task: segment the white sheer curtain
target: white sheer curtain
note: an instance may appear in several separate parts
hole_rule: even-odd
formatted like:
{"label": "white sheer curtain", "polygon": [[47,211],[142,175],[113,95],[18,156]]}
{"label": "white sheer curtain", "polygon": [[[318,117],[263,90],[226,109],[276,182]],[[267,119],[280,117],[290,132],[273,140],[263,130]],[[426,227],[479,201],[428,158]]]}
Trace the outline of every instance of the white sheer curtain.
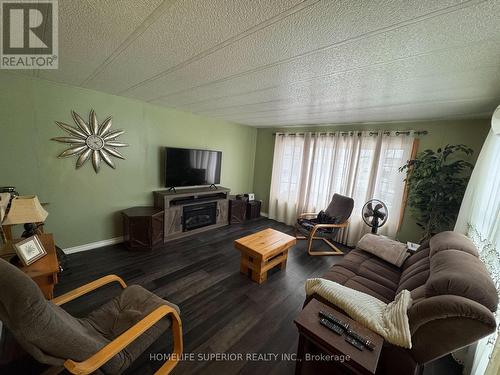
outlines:
{"label": "white sheer curtain", "polygon": [[354,198],[355,204],[348,228],[339,234],[339,240],[350,245],[355,244],[363,234],[370,230],[363,222],[361,215],[362,206],[368,200],[374,198],[382,200],[387,205],[389,213],[388,222],[380,229],[379,233],[394,237],[398,228],[404,187],[404,174],[397,170],[410,158],[414,138],[408,134],[381,132],[337,132],[331,133],[280,134],[276,135],[269,209],[270,218],[290,224],[294,223],[299,212],[318,212],[327,207],[334,192]]}
{"label": "white sheer curtain", "polygon": [[[495,135],[491,130],[480,153],[467,188],[454,230],[465,234],[472,239],[479,250],[481,260],[486,264],[500,294],[500,135]],[[498,329],[496,333],[479,341],[476,345],[468,348],[458,355],[464,362],[464,373],[478,375],[486,374],[498,374],[486,369],[498,334]],[[500,323],[500,315],[497,310],[497,322]],[[500,360],[497,354],[496,361]]]}

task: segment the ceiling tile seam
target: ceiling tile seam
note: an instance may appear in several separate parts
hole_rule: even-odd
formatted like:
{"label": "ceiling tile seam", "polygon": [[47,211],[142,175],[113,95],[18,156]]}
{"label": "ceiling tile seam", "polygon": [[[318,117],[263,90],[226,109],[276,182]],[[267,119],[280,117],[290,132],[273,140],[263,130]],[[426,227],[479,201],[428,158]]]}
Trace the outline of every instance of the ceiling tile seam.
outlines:
{"label": "ceiling tile seam", "polygon": [[358,36],[351,38],[325,46],[284,59],[280,60],[254,68],[219,79],[164,95],[145,100],[148,102],[159,100],[172,96],[177,95],[199,88],[227,81],[257,72],[266,69],[284,64],[300,58],[308,56],[334,48],[363,40],[373,36],[378,35],[427,20],[447,14],[486,2],[488,0],[470,0],[459,4],[428,13],[424,15],[420,16],[385,27],[367,32]]}
{"label": "ceiling tile seam", "polygon": [[[491,117],[492,111],[484,112],[462,113],[462,112],[454,114],[440,116],[436,116],[425,118],[420,118],[419,120],[409,119],[411,118],[406,119],[396,120],[377,121],[371,122],[372,121],[358,122],[352,124],[385,124],[389,123],[393,124],[395,123],[418,122],[440,121],[449,120],[468,119],[473,118],[477,118],[481,119],[484,114],[486,118]],[[314,126],[321,125],[324,123],[298,123],[294,126]],[[271,126],[280,126],[287,127],[286,123],[279,124],[270,123]],[[351,124],[339,123],[340,124],[350,125]]]}
{"label": "ceiling tile seam", "polygon": [[118,95],[122,95],[129,91],[137,88],[166,76],[208,56],[245,38],[275,24],[292,15],[300,12],[308,8],[317,4],[320,0],[306,0],[258,24],[253,26],[242,32],[221,42],[214,46],[195,55],[190,58],[175,65],[147,79],[137,83],[118,93]]}
{"label": "ceiling tile seam", "polygon": [[[438,118],[434,119],[422,120],[402,120],[370,121],[344,122],[330,122],[332,123],[325,122],[321,124],[317,124],[309,123],[311,124],[288,125],[283,125],[283,127],[290,128],[306,126],[308,127],[321,125],[322,126],[344,126],[367,125],[373,125],[400,124],[420,122],[427,122],[436,121]],[[470,116],[487,115],[491,115],[492,112],[474,112],[470,114]],[[250,125],[260,129],[269,129],[269,126],[265,125]],[[445,116],[440,116],[439,119],[441,119],[450,116],[456,116],[454,115],[447,115]],[[469,116],[468,114],[464,116]],[[462,119],[465,117],[461,117]]]}
{"label": "ceiling tile seam", "polygon": [[84,86],[90,83],[95,78],[109,65],[119,56],[159,18],[172,7],[171,6],[178,0],[164,0],[161,4],[154,9],[128,36],[102,63],[98,65],[88,77],[80,83],[80,86]]}
{"label": "ceiling tile seam", "polygon": [[[295,96],[289,96],[288,98],[282,99],[278,99],[242,104],[216,108],[209,110],[197,110],[183,105],[173,105],[177,108],[183,108],[183,110],[186,110],[209,116],[212,116],[214,111],[221,110],[236,108],[240,108],[255,105],[275,103],[291,103],[291,100],[296,99],[301,99],[306,97],[300,95],[299,97]],[[310,105],[300,105],[304,108]],[[495,67],[497,66],[489,66],[489,68]],[[407,81],[406,79],[402,82]],[[272,110],[267,110],[268,112]],[[317,106],[318,104],[314,105]]]}
{"label": "ceiling tile seam", "polygon": [[491,118],[493,111],[486,112],[463,113],[436,117],[432,117],[425,119],[417,119],[419,120],[412,119],[377,121],[360,121],[348,123],[345,122],[335,123],[325,119],[326,122],[310,123],[303,123],[289,124],[285,122],[282,123],[278,122],[268,123],[268,125],[260,124],[236,123],[239,124],[254,127],[260,129],[266,129],[274,127],[292,128],[301,127],[333,126],[345,126],[368,125],[380,125],[410,123],[420,123],[438,121],[472,119],[486,119]]}
{"label": "ceiling tile seam", "polygon": [[[295,100],[308,99],[308,96],[302,95],[300,96],[289,96],[285,98],[276,99],[257,102],[249,103],[240,105],[228,106],[222,110],[229,109],[245,107],[253,105],[258,106],[258,105],[276,103],[282,103],[286,105],[293,105]],[[186,110],[194,112],[208,116],[213,116],[217,109],[211,110],[199,110],[188,108],[178,104],[177,108],[183,108]],[[403,83],[414,80],[416,78],[429,77],[433,77],[437,75],[429,75],[427,76],[420,76],[410,77],[407,79],[396,81],[399,83]],[[322,102],[322,103],[310,105],[310,104],[295,105],[294,108],[300,107],[307,108],[313,106],[317,106],[332,102]],[[282,108],[278,109],[271,109],[267,110],[255,111],[242,112],[242,114],[246,113],[265,112],[269,112],[281,110],[286,110],[286,108]],[[490,65],[486,66],[481,67],[485,69],[497,68],[497,65]],[[466,70],[458,70],[454,72],[468,72],[472,70],[470,69]],[[497,75],[497,72],[494,73]]]}
{"label": "ceiling tile seam", "polygon": [[[372,109],[400,107],[412,105],[431,104],[462,103],[472,102],[482,100],[495,100],[500,99],[500,96],[483,96],[485,97],[480,97],[461,99],[440,100],[436,101],[436,100],[415,101],[395,104],[387,105],[381,105],[361,107],[353,107],[342,109],[323,111],[310,112],[308,115],[321,115],[326,114],[347,112],[368,110]],[[246,119],[264,119],[266,118],[280,116],[279,112],[278,114],[274,115],[264,116],[242,116]],[[241,118],[238,116],[234,117],[230,116],[209,116],[216,118],[229,118],[236,119]],[[289,116],[285,114],[283,117]],[[295,114],[290,114],[291,117]]]}
{"label": "ceiling tile seam", "polygon": [[[210,101],[223,99],[232,98],[240,96],[244,96],[250,94],[256,93],[268,90],[280,87],[279,85],[277,86],[268,86],[263,88],[246,91],[237,94],[231,95],[225,95],[213,98],[213,97],[208,98],[206,99],[195,101],[196,102],[181,103],[180,106],[189,106],[195,104],[205,103]],[[213,109],[220,109],[220,108],[224,109],[226,107],[217,107]],[[231,107],[233,106],[229,106],[227,107]]]}
{"label": "ceiling tile seam", "polygon": [[[272,100],[265,102],[258,103],[255,105],[264,104],[269,104],[278,102],[282,102],[288,108],[269,109],[243,112],[233,113],[208,114],[200,111],[191,111],[194,113],[205,116],[212,117],[221,117],[234,115],[241,116],[250,115],[260,113],[270,113],[282,111],[288,111],[292,109],[300,109],[307,110],[311,108],[317,108],[321,106],[328,105],[328,106],[341,105],[346,103],[325,102],[318,104],[308,104],[296,105],[291,101],[279,99],[280,100]],[[450,99],[450,101],[457,100],[457,101],[464,100],[471,100],[490,99],[493,97],[490,95],[488,96],[480,96],[468,97],[460,99]],[[424,102],[411,102],[410,104],[416,104]],[[377,98],[387,98],[391,96],[389,95],[382,97]],[[307,99],[305,96],[297,98],[300,99]],[[181,109],[181,107],[177,107],[175,108]],[[433,100],[428,102],[435,102]]]}
{"label": "ceiling tile seam", "polygon": [[[248,126],[252,126],[256,127],[261,126],[265,127],[272,126],[297,126],[302,124],[305,125],[318,125],[323,124],[334,123],[339,120],[330,116],[328,117],[321,117],[301,119],[274,119],[267,121],[246,121],[244,120],[240,121],[226,120],[226,121]],[[441,120],[447,118],[454,119],[475,118],[485,114],[490,117],[496,107],[492,107],[491,111],[483,112],[485,111],[477,112],[461,112],[438,116],[436,115],[429,117],[407,117],[396,120],[390,119],[369,121],[371,120],[365,120],[362,122],[377,123],[375,122],[387,123],[410,122],[429,120]],[[398,114],[390,112],[388,116],[398,116]],[[340,124],[350,120],[340,119]],[[359,122],[358,120],[353,123]]]}
{"label": "ceiling tile seam", "polygon": [[[340,121],[342,122],[334,122],[334,119],[328,118],[313,120],[311,120],[316,122],[300,122],[290,123],[290,121],[283,122],[281,121],[261,123],[234,122],[237,124],[265,129],[266,128],[283,128],[306,127],[329,126],[346,126],[365,125],[388,124],[395,124],[438,121],[473,119],[487,119],[492,117],[493,110],[485,112],[480,112],[456,113],[447,115],[415,118],[403,118],[396,120],[377,120],[373,121],[365,120],[350,122]],[[305,121],[310,121],[309,119]]]}
{"label": "ceiling tile seam", "polygon": [[[257,122],[261,121],[268,122],[274,119],[293,120],[299,119],[300,120],[306,120],[312,118],[321,118],[339,114],[350,114],[354,112],[359,113],[366,113],[371,110],[375,109],[376,110],[386,108],[390,111],[393,107],[396,111],[398,107],[411,106],[413,103],[407,103],[403,104],[396,104],[376,106],[360,108],[348,108],[341,110],[317,112],[309,114],[307,113],[296,113],[282,114],[278,113],[271,116],[259,116],[255,117],[249,116],[209,116],[212,118],[241,123],[246,121],[253,122]],[[476,100],[457,101],[456,103],[473,103],[482,99]],[[446,101],[440,102],[438,101],[428,102],[428,103],[449,104],[453,104],[454,102],[447,103]],[[500,99],[500,97],[493,97],[489,100],[495,100]],[[426,105],[426,103],[420,102],[416,104]]]}
{"label": "ceiling tile seam", "polygon": [[476,119],[484,119],[478,116],[491,116],[491,112],[475,112],[470,114],[471,118],[467,115],[460,117],[456,117],[453,115],[448,115],[452,117],[443,116],[433,119],[409,120],[366,121],[348,122],[326,122],[319,124],[307,123],[288,125],[273,124],[265,125],[261,125],[257,124],[253,125],[246,125],[259,129],[285,128],[290,129],[301,127],[319,127],[317,126],[326,127],[340,127],[338,126],[346,127],[351,126],[351,127],[363,125],[370,125],[374,126],[377,125],[402,124],[409,124],[430,122],[434,122],[442,120],[446,118],[453,120]]}
{"label": "ceiling tile seam", "polygon": [[[435,54],[450,51],[462,49],[480,44],[497,41],[496,37],[495,38],[485,39],[479,42],[474,42],[463,44],[459,46],[437,49],[408,56],[366,65],[360,66],[353,68],[336,71],[299,80],[290,83],[286,82],[285,83],[254,90],[250,90],[242,93],[217,97],[213,97],[206,99],[188,103],[181,103],[182,106],[202,103],[220,99],[231,98],[242,96],[252,93],[274,89],[285,88],[298,84],[319,79],[331,77],[352,72],[366,70],[374,67],[378,67],[398,62]],[[260,102],[257,103],[243,104],[212,108],[206,111],[238,107],[242,107],[255,104],[260,104]]]}

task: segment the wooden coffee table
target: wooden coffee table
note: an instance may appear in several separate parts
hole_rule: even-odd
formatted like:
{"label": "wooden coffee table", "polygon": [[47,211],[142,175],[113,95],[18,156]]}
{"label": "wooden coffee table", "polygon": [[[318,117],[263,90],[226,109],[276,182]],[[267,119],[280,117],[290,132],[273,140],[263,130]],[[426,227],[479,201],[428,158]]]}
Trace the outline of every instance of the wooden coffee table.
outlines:
{"label": "wooden coffee table", "polygon": [[251,272],[251,279],[260,284],[267,280],[267,271],[278,265],[283,270],[286,266],[288,249],[297,243],[295,237],[283,233],[270,228],[264,230],[248,236],[239,239],[235,241],[235,246],[241,253],[240,272],[248,275],[249,271]]}

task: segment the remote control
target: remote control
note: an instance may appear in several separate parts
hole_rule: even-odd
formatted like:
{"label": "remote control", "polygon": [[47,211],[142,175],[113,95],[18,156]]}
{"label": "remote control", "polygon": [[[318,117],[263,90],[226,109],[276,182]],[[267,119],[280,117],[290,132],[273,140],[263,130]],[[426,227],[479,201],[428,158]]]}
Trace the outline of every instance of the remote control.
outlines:
{"label": "remote control", "polygon": [[322,311],[320,311],[319,314],[322,318],[326,319],[337,325],[342,327],[343,329],[348,330],[349,328],[349,324],[337,318],[333,315],[329,313]]}
{"label": "remote control", "polygon": [[345,336],[345,341],[349,343],[353,346],[357,348],[358,350],[362,351],[363,349],[363,345],[357,340],[350,336]]}
{"label": "remote control", "polygon": [[369,340],[355,332],[351,329],[349,329],[346,331],[347,335],[348,335],[352,337],[361,343],[365,346],[371,351],[373,351],[375,347],[375,345]]}
{"label": "remote control", "polygon": [[344,332],[343,328],[333,323],[326,319],[323,318],[319,320],[320,324],[326,327],[338,335],[342,335],[343,331]]}

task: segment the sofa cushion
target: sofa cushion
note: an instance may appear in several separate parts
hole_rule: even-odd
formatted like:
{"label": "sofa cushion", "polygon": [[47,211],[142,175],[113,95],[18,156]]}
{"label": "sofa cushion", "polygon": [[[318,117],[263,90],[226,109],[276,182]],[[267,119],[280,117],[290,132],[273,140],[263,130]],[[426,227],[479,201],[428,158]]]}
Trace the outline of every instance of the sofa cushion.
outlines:
{"label": "sofa cushion", "polygon": [[495,311],[498,303],[498,297],[496,289],[483,263],[475,256],[467,252],[460,250],[445,250],[443,249],[431,256],[430,263],[431,274],[426,284],[426,297],[442,295],[455,295],[464,297],[480,303],[492,311]]}
{"label": "sofa cushion", "polygon": [[427,248],[421,248],[407,259],[403,265],[403,269],[397,290],[398,294],[402,289],[406,289],[410,291],[412,295],[412,299],[415,300],[422,297],[422,292],[420,295],[415,291],[425,285],[430,273],[430,267],[429,256],[430,250],[428,246]]}
{"label": "sofa cushion", "polygon": [[440,252],[446,250],[453,249],[462,251],[468,253],[477,257],[479,256],[478,252],[475,246],[469,238],[464,235],[460,233],[450,231],[446,231],[435,235],[430,239],[431,257]]}
{"label": "sofa cushion", "polygon": [[334,281],[340,284],[376,297],[386,303],[393,302],[401,273],[401,269],[388,263],[381,259],[371,254],[359,249],[354,249],[344,256],[340,264],[334,265],[322,278]]}

